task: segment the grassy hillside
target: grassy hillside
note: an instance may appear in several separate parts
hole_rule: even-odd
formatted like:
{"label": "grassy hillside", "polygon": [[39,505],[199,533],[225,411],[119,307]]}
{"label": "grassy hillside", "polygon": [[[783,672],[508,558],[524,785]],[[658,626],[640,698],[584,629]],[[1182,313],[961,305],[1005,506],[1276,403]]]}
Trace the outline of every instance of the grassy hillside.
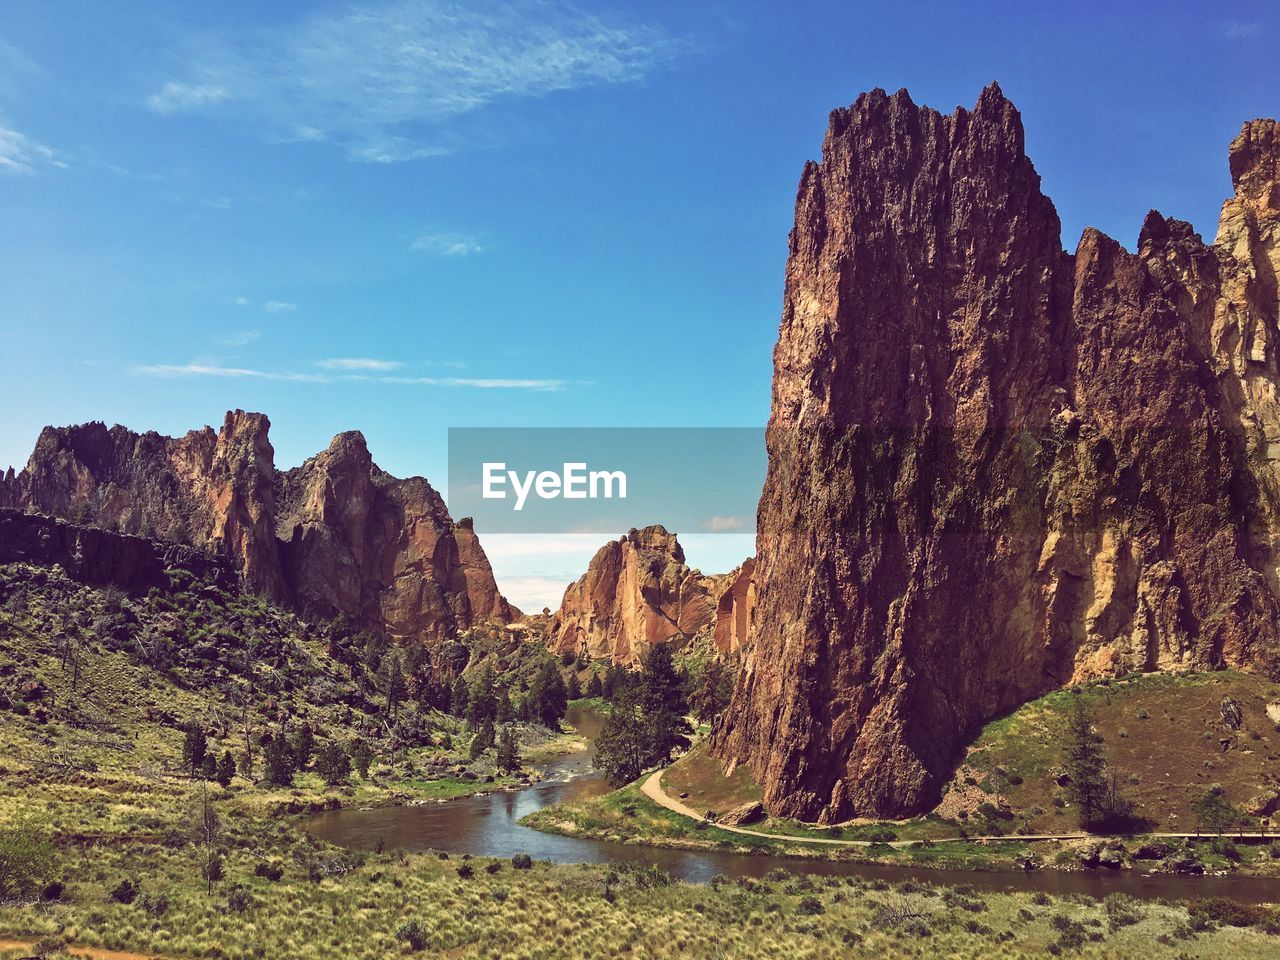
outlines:
{"label": "grassy hillside", "polygon": [[[1135,801],[1138,813],[1149,821],[1153,830],[1193,831],[1197,829],[1191,802],[1214,784],[1222,785],[1229,800],[1242,807],[1280,791],[1280,733],[1265,707],[1280,698],[1280,686],[1263,678],[1232,671],[1194,674],[1150,674],[1093,683],[1047,695],[986,726],[969,749],[939,812],[953,816],[975,812],[976,805],[991,804],[1011,814],[1010,829],[1034,833],[1056,833],[1076,829],[1076,817],[1063,779],[1062,744],[1067,715],[1077,700],[1083,702],[1094,718],[1094,727],[1104,740],[1103,752],[1123,792]],[[1237,729],[1224,722],[1221,708],[1225,698],[1239,707],[1241,721]]]}
{"label": "grassy hillside", "polygon": [[[787,841],[787,837],[904,842],[897,848],[880,845],[840,851],[841,856],[951,866],[1012,867],[1032,863],[1068,869],[1132,868],[1170,872],[1216,872],[1240,870],[1280,876],[1280,842],[1235,843],[1215,838],[1215,829],[1206,827],[1204,839],[1021,841],[1020,835],[1070,835],[1081,831],[1063,765],[1068,714],[1081,702],[1093,719],[1111,775],[1146,824],[1139,832],[1194,832],[1199,828],[1192,803],[1216,785],[1243,816],[1225,831],[1271,831],[1269,810],[1280,802],[1280,733],[1266,708],[1280,696],[1280,685],[1244,673],[1228,672],[1142,675],[1091,683],[1047,695],[986,726],[967,751],[939,806],[926,816],[903,821],[855,821],[826,828],[778,817],[763,817],[750,828],[779,838],[767,842],[729,835],[712,838],[705,825],[654,810],[633,787],[566,807],[543,810],[529,821],[545,830],[611,838],[627,838],[672,846],[761,848],[801,855],[830,855],[831,847],[804,847]],[[741,765],[726,777],[724,763],[710,756],[704,739],[669,767],[663,777],[664,792],[697,811],[721,813],[760,797],[760,788]],[[940,838],[1008,836],[1009,843],[930,843]]]}
{"label": "grassy hillside", "polygon": [[[210,789],[244,813],[270,813],[314,807],[448,796],[499,786],[516,778],[497,775],[492,748],[474,759],[467,755],[471,734],[462,720],[408,701],[391,714],[376,672],[354,657],[362,639],[310,625],[262,600],[179,579],[173,590],[140,598],[82,586],[49,569],[16,565],[0,568],[0,818],[35,809],[62,836],[159,834],[199,789]],[[266,783],[264,759],[268,739],[294,739],[304,725],[313,733],[316,754],[331,742],[347,750],[356,742],[368,745],[373,757],[367,778],[354,773],[343,784],[327,786],[310,760],[287,787]],[[233,754],[240,770],[228,788],[192,779],[182,760],[186,727],[196,723],[206,735],[209,755]],[[570,733],[556,737],[534,724],[516,724],[525,757],[574,743]]]}

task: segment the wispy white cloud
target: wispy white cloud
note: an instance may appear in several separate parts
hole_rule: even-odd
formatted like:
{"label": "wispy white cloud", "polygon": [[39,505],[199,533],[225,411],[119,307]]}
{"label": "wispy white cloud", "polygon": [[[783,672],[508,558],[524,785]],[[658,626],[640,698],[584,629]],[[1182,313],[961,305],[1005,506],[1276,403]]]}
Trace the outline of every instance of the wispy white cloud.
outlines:
{"label": "wispy white cloud", "polygon": [[1262,25],[1256,22],[1245,22],[1232,20],[1226,22],[1223,26],[1223,34],[1228,39],[1246,39],[1258,36],[1262,31]]}
{"label": "wispy white cloud", "polygon": [[481,389],[505,389],[547,391],[559,391],[568,387],[569,381],[562,379],[545,379],[434,377],[390,376],[379,378],[381,382],[391,384],[457,387],[467,387]]}
{"label": "wispy white cloud", "polygon": [[13,129],[0,125],[0,174],[5,173],[12,175],[32,175],[41,167],[46,166],[65,168],[67,164],[54,149],[36,141]]}
{"label": "wispy white cloud", "polygon": [[263,304],[263,308],[267,313],[278,314],[296,311],[297,307],[294,303],[276,300],[269,300]]}
{"label": "wispy white cloud", "polygon": [[527,612],[539,612],[545,608],[554,612],[560,607],[566,588],[575,579],[570,577],[518,576],[506,576],[500,578],[499,587],[504,597],[521,610]]}
{"label": "wispy white cloud", "polygon": [[319,361],[316,365],[324,369],[340,371],[388,371],[396,369],[402,366],[402,362],[367,358],[332,358]]}
{"label": "wispy white cloud", "polygon": [[[197,361],[184,364],[163,364],[141,365],[132,368],[134,373],[146,376],[165,378],[212,378],[255,379],[294,382],[319,383],[350,383],[354,382],[441,387],[543,391],[558,391],[566,388],[571,381],[560,379],[430,377],[412,377],[388,375],[370,375],[370,371],[376,371],[384,368],[354,367],[334,367],[330,373],[317,373],[267,370],[228,366],[211,362]],[[386,361],[363,361],[373,363]]]}
{"label": "wispy white cloud", "polygon": [[412,250],[445,256],[463,256],[482,253],[485,248],[472,236],[461,234],[443,233],[441,234],[424,234],[415,239],[411,246]]}
{"label": "wispy white cloud", "polygon": [[260,331],[241,331],[243,332],[234,333],[220,339],[219,343],[226,346],[233,347],[242,347],[247,345],[260,339],[261,335]]}
{"label": "wispy white cloud", "polygon": [[239,116],[258,121],[272,138],[340,143],[354,160],[390,163],[445,152],[439,129],[442,122],[506,97],[537,97],[582,87],[635,82],[670,63],[686,45],[660,28],[578,8],[565,0],[385,0],[353,4],[338,12],[315,13],[268,32],[239,31],[234,37],[196,37],[183,58],[185,66],[147,99],[148,107],[162,113],[207,111],[226,101],[235,101]]}
{"label": "wispy white cloud", "polygon": [[[560,562],[561,566],[572,568],[580,566],[585,570],[585,565],[604,542],[600,534],[539,534],[517,533],[490,533],[483,537],[487,557],[508,560],[517,558],[543,560],[553,556],[570,558],[569,562]],[[566,578],[565,583],[577,578],[575,574]],[[549,573],[544,570],[534,573]]]}
{"label": "wispy white cloud", "polygon": [[41,80],[42,72],[36,63],[15,47],[0,39],[0,93],[7,99],[20,97],[20,91],[27,89],[33,81]]}
{"label": "wispy white cloud", "polygon": [[231,302],[238,307],[245,307],[251,305],[251,301],[247,298],[243,296],[238,296]]}
{"label": "wispy white cloud", "polygon": [[717,515],[699,521],[699,526],[710,533],[719,533],[747,529],[747,522],[744,518],[736,516],[723,516]]}
{"label": "wispy white cloud", "polygon": [[272,380],[298,382],[329,382],[329,378],[319,375],[302,373],[265,371],[256,369],[229,367],[214,364],[196,363],[190,363],[179,365],[147,365],[134,367],[134,372],[144,375],[165,378],[219,378]]}
{"label": "wispy white cloud", "polygon": [[231,96],[230,90],[220,84],[168,82],[158,91],[150,95],[146,101],[148,108],[160,114],[169,114],[199,110],[228,100]]}
{"label": "wispy white cloud", "polygon": [[447,155],[452,151],[448,148],[440,145],[424,145],[402,136],[374,137],[361,145],[349,145],[348,150],[349,156],[353,159],[365,162],[384,164],[390,164]]}

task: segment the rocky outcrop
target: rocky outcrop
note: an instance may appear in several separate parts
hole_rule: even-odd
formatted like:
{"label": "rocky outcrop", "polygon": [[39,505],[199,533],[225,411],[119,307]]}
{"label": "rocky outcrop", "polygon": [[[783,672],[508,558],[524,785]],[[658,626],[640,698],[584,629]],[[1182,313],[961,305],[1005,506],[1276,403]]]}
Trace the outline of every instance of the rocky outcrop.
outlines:
{"label": "rocky outcrop", "polygon": [[765,815],[763,804],[758,801],[748,801],[717,817],[715,821],[719,826],[745,826],[763,819]]}
{"label": "rocky outcrop", "polygon": [[821,820],[905,814],[929,808],[967,736],[986,720],[1054,687],[1091,677],[1137,670],[1230,665],[1276,673],[1278,657],[1277,539],[1280,535],[1280,409],[1277,405],[1277,163],[1280,141],[1274,121],[1251,122],[1230,147],[1236,197],[1225,204],[1218,242],[1207,247],[1187,224],[1151,213],[1133,254],[1091,228],[1072,257],[1061,249],[1059,219],[1024,151],[1020,115],[993,84],[973,108],[946,116],[877,90],[832,115],[820,162],[806,165],[797,197],[767,439],[769,467],[758,515],[755,616],[746,662],[714,745],[720,756],[748,762],[771,813]]}
{"label": "rocky outcrop", "polygon": [[141,594],[153,588],[168,589],[171,585],[170,570],[182,570],[197,578],[231,589],[239,582],[231,565],[196,548],[67,523],[55,518],[0,508],[0,564],[22,562],[45,566],[61,565],[71,579],[95,586],[113,586],[130,593]]}
{"label": "rocky outcrop", "polygon": [[286,578],[297,606],[323,616],[356,612],[362,619],[383,624],[392,636],[439,639],[471,625],[512,620],[513,611],[499,593],[491,570],[468,519],[454,526],[441,496],[422,478],[396,479],[375,466],[361,433],[349,432],[337,435],[328,448],[299,467],[280,474],[277,485],[280,506],[276,532],[282,544]]}
{"label": "rocky outcrop", "polygon": [[715,600],[715,616],[713,638],[716,650],[723,655],[734,653],[741,648],[748,638],[755,601],[754,576],[755,558],[749,558],[741,565],[719,580]]}
{"label": "rocky outcrop", "polygon": [[0,483],[0,505],[85,522],[118,532],[208,547],[234,558],[246,587],[278,598],[283,595],[283,582],[272,536],[273,450],[267,438],[269,422],[264,415],[229,411],[219,433],[207,427],[174,439],[151,432],[138,434],[118,425],[108,430],[101,422],[42,430],[26,469]]}
{"label": "rocky outcrop", "polygon": [[507,601],[499,591],[491,566],[475,532],[472,518],[461,518],[454,526],[453,533],[457,548],[457,556],[467,591],[472,621],[477,622],[498,622],[507,623],[522,618],[522,612]]}
{"label": "rocky outcrop", "polygon": [[550,626],[549,643],[556,652],[571,652],[631,665],[639,664],[653,645],[673,642],[682,643],[711,628],[715,621],[717,578],[707,577],[686,565],[683,550],[675,536],[660,525],[632,530],[625,536],[602,546],[593,557],[586,573],[566,590],[562,603]]}
{"label": "rocky outcrop", "polygon": [[208,427],[175,439],[96,423],[43,430],[26,469],[0,483],[0,504],[21,510],[59,516],[124,533],[157,536],[229,558],[245,587],[314,616],[347,615],[360,624],[383,628],[394,637],[428,642],[489,621],[507,622],[517,614],[501,597],[486,558],[468,521],[455,526],[439,494],[423,478],[395,479],[374,464],[361,433],[340,433],[325,451],[293,470],[276,472],[266,416],[233,410],[217,433]]}

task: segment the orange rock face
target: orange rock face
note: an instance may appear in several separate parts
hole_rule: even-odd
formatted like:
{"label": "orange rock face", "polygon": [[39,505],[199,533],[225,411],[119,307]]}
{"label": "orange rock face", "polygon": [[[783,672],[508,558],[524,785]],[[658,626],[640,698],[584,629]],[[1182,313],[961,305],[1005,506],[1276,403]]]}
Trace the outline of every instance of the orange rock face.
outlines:
{"label": "orange rock face", "polygon": [[231,558],[246,587],[307,613],[327,617],[343,613],[360,623],[384,627],[394,638],[433,641],[474,625],[508,621],[519,614],[504,601],[469,521],[454,525],[439,494],[422,478],[396,479],[374,465],[361,433],[340,433],[325,451],[293,470],[276,472],[265,415],[229,411],[218,434],[208,427],[175,439],[92,423],[76,427],[44,429],[25,470],[0,482],[0,505],[75,519],[126,533],[143,534],[197,546]]}
{"label": "orange rock face", "polygon": [[1276,673],[1280,655],[1277,550],[1280,534],[1280,433],[1277,271],[1280,266],[1279,136],[1273,121],[1254,121],[1230,147],[1236,196],[1225,204],[1218,241],[1208,246],[1184,223],[1149,214],[1135,254],[1090,229],[1073,257],[1061,249],[1059,220],[1024,152],[1020,115],[993,84],[973,108],[945,116],[879,90],[832,114],[820,162],[806,166],[797,197],[767,439],[770,466],[759,511],[753,628],[743,672],[714,744],[721,757],[748,762],[773,813],[812,819],[908,814],[929,808],[967,738],[985,721],[1038,694],[1085,678],[1131,671],[1230,665]]}
{"label": "orange rock face", "polygon": [[676,537],[659,524],[630,532],[624,538],[604,544],[591,560],[586,574],[568,588],[550,626],[550,646],[558,652],[584,653],[591,658],[608,658],[617,663],[638,664],[654,644],[685,642],[712,627],[715,621],[718,578],[705,576],[688,566]]}
{"label": "orange rock face", "polygon": [[755,603],[755,590],[753,578],[755,565],[754,558],[748,558],[743,564],[720,579],[717,585],[716,606],[713,638],[716,649],[722,656],[735,652],[748,640]]}

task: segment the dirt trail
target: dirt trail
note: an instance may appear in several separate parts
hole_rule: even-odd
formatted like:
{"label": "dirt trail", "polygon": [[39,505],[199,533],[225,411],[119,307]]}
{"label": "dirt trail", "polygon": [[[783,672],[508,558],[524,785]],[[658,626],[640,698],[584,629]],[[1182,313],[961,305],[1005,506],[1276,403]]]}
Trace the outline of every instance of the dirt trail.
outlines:
{"label": "dirt trail", "polygon": [[[61,952],[69,955],[87,960],[164,960],[157,955],[145,954],[126,951],[117,951],[72,944],[61,948]],[[15,950],[29,950],[35,946],[38,941],[34,940],[12,940],[0,939],[0,953]]]}
{"label": "dirt trail", "polygon": [[[710,823],[720,830],[744,835],[788,842],[835,846],[866,847],[872,845],[873,841],[863,840],[797,836],[764,832],[743,827],[720,824],[708,820],[694,809],[667,794],[662,787],[663,769],[650,774],[640,786],[644,795],[668,810],[695,820]],[[1077,832],[1060,834],[959,836],[931,838],[931,843],[1014,841],[1052,841],[1129,839]],[[1157,832],[1141,835],[1158,838],[1179,839],[1201,839],[1209,835],[1189,832]],[[1280,839],[1280,833],[1232,832],[1224,835],[1234,839]],[[916,840],[896,840],[887,845],[900,848],[911,846]]]}

